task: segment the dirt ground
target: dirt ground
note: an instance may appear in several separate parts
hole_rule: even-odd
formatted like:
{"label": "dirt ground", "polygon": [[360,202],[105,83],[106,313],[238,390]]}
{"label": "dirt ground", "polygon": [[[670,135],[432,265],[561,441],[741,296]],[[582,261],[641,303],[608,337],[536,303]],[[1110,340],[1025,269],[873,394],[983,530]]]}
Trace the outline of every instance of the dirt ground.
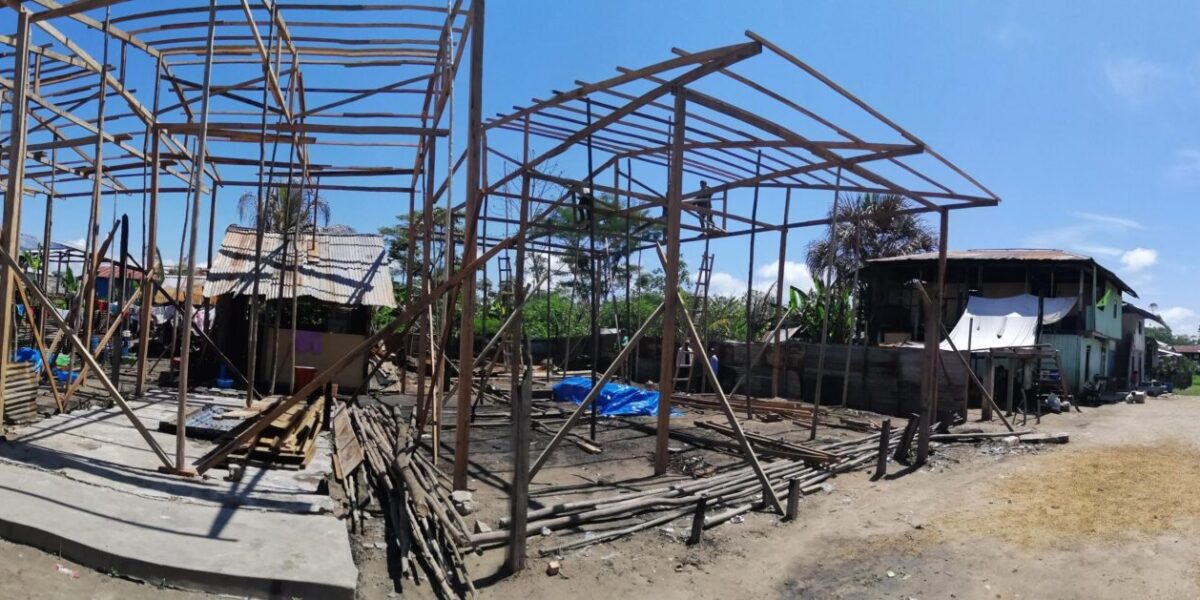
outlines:
{"label": "dirt ground", "polygon": [[692,549],[681,543],[688,523],[679,521],[656,531],[566,555],[558,578],[544,575],[545,559],[535,560],[527,574],[489,586],[482,596],[495,598],[632,597],[652,592],[657,600],[716,598],[1197,598],[1200,594],[1200,522],[1196,518],[1200,492],[1200,444],[1191,425],[1200,415],[1200,401],[1180,397],[1148,400],[1146,405],[1113,405],[1044,418],[1041,430],[1071,434],[1071,444],[1052,447],[1018,446],[1015,450],[998,443],[942,446],[929,467],[896,479],[871,482],[863,471],[836,478],[833,492],[806,497],[796,523],[780,523],[769,515],[751,514],[744,523],[723,525],[707,533],[704,543]]}
{"label": "dirt ground", "polygon": [[[690,548],[683,543],[688,524],[684,519],[628,538],[566,553],[559,576],[549,577],[536,549],[567,540],[568,534],[531,538],[530,570],[516,577],[491,582],[488,575],[504,558],[499,550],[487,552],[472,565],[484,598],[556,599],[655,595],[656,600],[718,598],[1197,598],[1200,592],[1200,444],[1192,425],[1200,416],[1200,400],[1178,397],[1147,400],[1145,405],[1113,405],[1044,418],[1040,431],[1070,433],[1068,446],[1008,446],[996,443],[939,446],[929,466],[901,477],[872,482],[864,471],[836,477],[831,492],[805,497],[798,521],[784,524],[769,514],[750,513],[743,522],[725,524],[706,532],[704,543]],[[192,594],[163,590],[84,569],[32,549],[0,542],[0,598],[53,597],[99,598],[200,597]],[[360,598],[431,597],[427,584],[398,592],[387,578],[386,549],[367,536],[355,541],[360,570]],[[638,444],[630,429],[606,431],[605,454],[589,456],[590,464],[549,466],[538,482],[559,485],[604,475],[622,444]],[[505,510],[487,499],[498,494],[487,483],[475,482],[481,519],[494,522]],[[499,460],[506,450],[501,429],[476,441],[495,455],[479,454],[479,461]],[[622,452],[622,471],[648,468],[648,459],[636,452]],[[58,572],[57,563],[78,572],[79,578]]]}

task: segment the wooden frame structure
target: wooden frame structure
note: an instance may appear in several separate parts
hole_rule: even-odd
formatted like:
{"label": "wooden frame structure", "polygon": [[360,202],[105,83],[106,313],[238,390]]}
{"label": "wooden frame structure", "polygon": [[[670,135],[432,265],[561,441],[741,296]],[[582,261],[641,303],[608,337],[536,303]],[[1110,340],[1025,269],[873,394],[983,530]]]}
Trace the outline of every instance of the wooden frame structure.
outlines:
{"label": "wooden frame structure", "polygon": [[[782,247],[792,229],[830,226],[824,207],[844,193],[893,193],[912,200],[911,212],[939,214],[944,258],[949,211],[998,204],[998,197],[916,137],[801,60],[751,31],[741,43],[693,52],[676,49],[672,58],[563,91],[487,119],[483,118],[484,1],[281,5],[268,0],[211,0],[155,10],[144,2],[7,0],[17,22],[16,35],[0,35],[0,44],[11,48],[0,65],[0,82],[8,107],[7,186],[0,240],[1,349],[11,345],[14,285],[22,285],[45,303],[43,293],[15,262],[23,195],[90,199],[88,268],[101,262],[102,199],[140,197],[147,205],[142,266],[154,274],[161,199],[184,198],[186,224],[179,241],[190,291],[198,260],[206,196],[210,261],[219,189],[249,188],[259,228],[258,263],[265,215],[281,195],[285,216],[295,212],[287,203],[315,191],[378,193],[391,213],[409,214],[404,304],[394,320],[262,414],[234,438],[190,465],[184,462],[186,384],[180,384],[176,455],[170,457],[145,436],[169,473],[203,473],[263,431],[277,416],[320,389],[354,358],[386,341],[404,339],[400,359],[416,361],[416,434],[429,433],[435,464],[441,448],[442,408],[449,400],[446,371],[459,368],[452,485],[466,488],[470,441],[471,378],[482,357],[475,354],[476,279],[509,250],[516,250],[517,308],[522,307],[527,256],[567,252],[540,223],[585,195],[606,194],[625,202],[616,210],[588,208],[589,261],[650,251],[659,255],[666,278],[664,301],[603,374],[593,361],[593,392],[531,465],[528,443],[515,443],[512,523],[524,523],[529,482],[656,318],[664,319],[654,473],[666,473],[677,325],[687,341],[703,348],[701,330],[681,304],[679,273],[683,244],[713,242],[719,232],[687,217],[706,213],[720,218],[722,239],[778,234]],[[513,440],[529,436],[528,363],[523,360],[520,309],[486,344],[507,338],[512,358]],[[699,361],[763,487],[764,506],[783,511],[711,367]],[[774,189],[790,208],[779,221],[745,215],[743,195],[771,196]],[[465,148],[455,152],[455,84],[464,59],[467,69]],[[91,359],[92,310],[76,323],[57,323],[86,362]],[[599,217],[625,220],[627,242],[619,247],[595,247],[595,221]],[[935,346],[927,355],[921,449],[927,448],[938,356]],[[797,101],[812,90],[857,124],[836,123]],[[350,146],[374,148],[383,164],[342,165],[335,149]],[[133,90],[127,60],[135,55],[154,68],[152,90]],[[412,112],[352,111],[360,102],[412,99]],[[776,90],[745,76],[744,65],[752,62],[782,84]],[[514,526],[510,568],[523,565],[524,527]],[[487,199],[518,205],[519,221],[487,210]],[[255,348],[261,310],[257,292],[252,297],[250,347]],[[120,390],[92,365],[114,399],[125,407]],[[252,350],[245,370],[251,382],[261,369]],[[533,182],[545,182],[562,194],[537,196]],[[936,331],[939,279],[927,326]],[[147,372],[143,360],[135,386],[140,395]],[[403,31],[403,37],[379,39],[380,30]],[[449,353],[457,319],[457,362]],[[434,246],[441,246],[444,265],[433,264]],[[181,381],[187,383],[189,359],[183,353]],[[694,181],[701,178],[716,183],[703,192]],[[598,292],[592,284],[593,330]],[[698,205],[703,193],[721,201]],[[283,231],[301,235],[299,221]],[[0,354],[1,387],[7,354]],[[79,159],[57,160],[69,150]]]}

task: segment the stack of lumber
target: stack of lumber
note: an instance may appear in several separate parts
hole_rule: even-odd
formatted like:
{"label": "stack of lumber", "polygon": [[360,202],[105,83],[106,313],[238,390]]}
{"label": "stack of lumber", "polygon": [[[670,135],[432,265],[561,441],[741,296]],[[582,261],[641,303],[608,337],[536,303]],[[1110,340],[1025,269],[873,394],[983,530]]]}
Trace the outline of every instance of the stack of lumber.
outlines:
{"label": "stack of lumber", "polygon": [[38,376],[34,369],[33,363],[23,362],[15,362],[7,364],[6,378],[3,392],[4,412],[4,422],[15,424],[32,422],[38,418],[36,399],[39,385]]}
{"label": "stack of lumber", "polygon": [[[840,458],[838,454],[770,438],[756,433],[745,432],[745,436],[758,455],[807,461],[812,464],[830,464],[835,462]],[[713,431],[732,438],[736,438],[736,434],[730,425],[712,421],[700,421],[695,424],[701,428]]]}
{"label": "stack of lumber", "polygon": [[475,589],[466,568],[463,551],[474,549],[469,536],[469,528],[455,509],[447,479],[422,453],[396,408],[376,406],[348,408],[353,429],[364,455],[371,486],[389,515],[389,539],[400,563],[400,576],[420,583],[423,572],[436,595],[443,598],[475,597]]}
{"label": "stack of lumber", "polygon": [[[749,511],[762,501],[763,489],[754,470],[749,465],[706,478],[669,484],[647,489],[548,505],[528,512],[527,534],[535,536],[538,532],[570,529],[582,532],[579,537],[553,547],[538,549],[541,555],[558,554],[589,545],[608,541],[694,514],[700,505],[707,505],[707,511],[702,524],[703,528],[710,528]],[[800,494],[810,494],[820,490],[827,479],[877,461],[882,433],[875,433],[867,436],[826,445],[814,450],[835,455],[835,461],[824,467],[812,467],[804,460],[763,460],[762,465],[773,489],[781,500],[786,499],[794,479]],[[498,530],[470,535],[471,542],[481,547],[504,545],[509,535],[507,519],[501,521]],[[886,448],[890,451],[900,442],[900,435],[894,432],[888,436]]]}
{"label": "stack of lumber", "polygon": [[[809,405],[791,401],[775,399],[750,399],[750,409],[755,414],[777,414],[785,418],[796,420],[812,419],[813,408]],[[699,409],[717,411],[722,411],[720,401],[714,396],[674,395],[671,403]],[[730,398],[730,404],[738,413],[746,410],[746,401],[741,398]],[[825,417],[828,413],[823,408],[819,414]]]}
{"label": "stack of lumber", "polygon": [[[225,461],[230,462],[240,462],[245,461],[270,468],[299,469],[306,467],[315,454],[317,437],[322,425],[325,398],[323,396],[311,402],[295,404],[273,421],[254,441],[231,453]],[[252,406],[245,411],[252,412],[261,411],[261,407]]]}

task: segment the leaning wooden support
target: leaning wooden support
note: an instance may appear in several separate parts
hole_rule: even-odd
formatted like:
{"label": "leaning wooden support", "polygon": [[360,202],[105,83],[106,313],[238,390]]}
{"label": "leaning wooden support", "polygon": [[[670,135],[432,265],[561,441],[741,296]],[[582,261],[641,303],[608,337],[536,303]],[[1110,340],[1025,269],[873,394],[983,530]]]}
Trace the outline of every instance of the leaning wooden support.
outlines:
{"label": "leaning wooden support", "polygon": [[[941,332],[945,336],[953,354],[959,358],[972,381],[980,389],[985,400],[996,412],[1008,431],[1014,431],[1014,427],[1003,414],[1000,414],[1000,410],[987,386],[982,383],[974,373],[967,361],[959,352],[945,325],[939,323]],[[913,284],[921,293],[923,301],[929,306],[932,301],[924,287],[923,283],[914,279]],[[926,344],[934,344],[933,340],[927,338]]]}
{"label": "leaning wooden support", "polygon": [[[103,335],[98,341],[94,350],[94,357],[98,360],[103,348],[108,344],[114,334],[120,329],[121,324],[121,319],[114,319]],[[86,363],[81,369],[79,374],[71,385],[66,394],[65,400],[69,401],[72,397],[85,382],[90,372],[89,366]],[[121,309],[119,314],[124,315],[129,311],[139,298],[144,288],[139,288]]]}
{"label": "leaning wooden support", "polygon": [[[22,286],[15,286],[15,290],[19,294],[21,302],[25,307],[25,318],[32,331],[33,336],[42,360],[43,370],[50,375],[48,379],[59,413],[65,412],[65,403],[58,390],[56,379],[53,375],[50,353],[47,351],[41,331],[32,318],[32,307]],[[53,306],[47,306],[43,305],[42,310],[47,311],[55,310]]]}
{"label": "leaning wooden support", "polygon": [[[93,369],[107,391],[162,463],[167,470],[173,470],[173,463],[139,419],[90,353],[87,347],[77,336],[74,331],[56,311],[50,310],[46,312],[60,328],[75,350],[80,353],[85,363]],[[51,302],[9,254],[5,249],[0,248],[0,259],[10,272],[14,273],[43,306],[52,306]]]}
{"label": "leaning wooden support", "polygon": [[[783,516],[784,509],[772,486],[769,478],[763,469],[752,446],[746,436],[740,422],[737,418],[710,362],[702,359],[701,363],[702,371],[709,381],[718,398],[722,410],[727,418],[744,455],[751,465],[763,488],[763,502],[771,509]],[[702,347],[702,341],[687,311],[682,311],[683,321],[686,326],[685,332],[696,347]],[[667,258],[660,245],[656,245],[656,250],[664,268],[667,268]],[[683,302],[682,294],[678,294],[678,299]]]}
{"label": "leaning wooden support", "polygon": [[591,390],[552,439],[536,460],[530,470],[529,480],[533,479],[568,433],[573,426],[577,423],[599,395],[602,388],[621,366],[626,358],[630,355],[650,326],[664,311],[665,303],[660,303],[636,332],[631,337],[629,341],[610,365],[597,379]]}

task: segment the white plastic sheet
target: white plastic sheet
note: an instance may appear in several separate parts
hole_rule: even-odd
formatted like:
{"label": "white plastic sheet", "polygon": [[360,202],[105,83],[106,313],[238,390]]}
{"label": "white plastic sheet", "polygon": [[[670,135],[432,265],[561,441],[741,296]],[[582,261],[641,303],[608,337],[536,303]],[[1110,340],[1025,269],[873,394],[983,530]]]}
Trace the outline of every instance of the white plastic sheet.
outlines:
{"label": "white plastic sheet", "polygon": [[[1038,297],[1026,294],[1002,298],[988,298],[973,296],[969,299],[967,308],[949,336],[959,351],[1001,348],[1032,346],[1036,344],[1038,315]],[[1068,315],[1075,306],[1075,297],[1048,297],[1043,299],[1043,316],[1042,321],[1044,325],[1056,323]],[[948,340],[939,345],[944,351],[952,348]]]}

